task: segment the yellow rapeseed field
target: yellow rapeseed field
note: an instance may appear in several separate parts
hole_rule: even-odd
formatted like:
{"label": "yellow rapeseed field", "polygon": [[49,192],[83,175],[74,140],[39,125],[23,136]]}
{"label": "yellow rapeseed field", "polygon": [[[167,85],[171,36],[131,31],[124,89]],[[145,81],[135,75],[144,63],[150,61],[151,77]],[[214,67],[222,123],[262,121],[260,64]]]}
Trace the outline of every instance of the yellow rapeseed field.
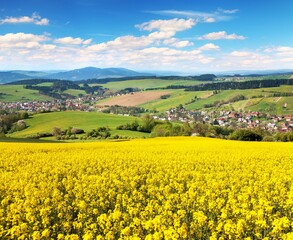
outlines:
{"label": "yellow rapeseed field", "polygon": [[238,142],[201,138],[179,138],[163,138],[117,142],[52,144],[13,143],[0,143],[0,239],[183,239],[293,239],[293,143]]}

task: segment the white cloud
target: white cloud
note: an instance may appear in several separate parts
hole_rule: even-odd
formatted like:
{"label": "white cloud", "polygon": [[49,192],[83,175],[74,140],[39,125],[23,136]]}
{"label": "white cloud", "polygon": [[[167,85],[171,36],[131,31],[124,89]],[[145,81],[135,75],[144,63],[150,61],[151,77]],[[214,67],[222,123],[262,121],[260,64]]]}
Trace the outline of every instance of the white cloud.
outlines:
{"label": "white cloud", "polygon": [[216,19],[212,17],[207,17],[202,20],[207,23],[211,23],[216,22]]}
{"label": "white cloud", "polygon": [[243,40],[247,38],[243,36],[240,36],[234,33],[232,34],[227,34],[227,32],[225,31],[218,31],[220,32],[215,32],[209,33],[205,35],[198,38],[200,40],[218,40],[222,39],[231,40]]}
{"label": "white cloud", "polygon": [[293,63],[293,57],[290,57],[286,58],[282,58],[280,61],[284,62]]}
{"label": "white cloud", "polygon": [[209,44],[206,44],[199,48],[199,50],[206,51],[215,50],[219,50],[220,48],[220,47],[212,43],[207,43]]}
{"label": "white cloud", "polygon": [[92,39],[82,40],[84,39],[78,38],[69,37],[65,37],[63,38],[59,38],[54,41],[56,43],[67,45],[78,45],[82,44],[87,45],[91,43]]}
{"label": "white cloud", "polygon": [[163,32],[155,31],[157,32],[150,33],[148,36],[148,37],[151,41],[158,40],[168,39],[172,37],[177,33],[173,31]]}
{"label": "white cloud", "polygon": [[[192,72],[197,71],[202,71],[211,72],[229,70],[283,68],[292,68],[293,64],[293,46],[277,46],[269,48],[262,48],[245,50],[231,46],[232,50],[229,52],[224,52],[220,46],[210,42],[201,46],[195,47],[193,42],[183,39],[176,35],[178,32],[190,29],[199,21],[196,19],[183,19],[175,18],[168,20],[156,20],[143,23],[135,26],[140,29],[148,32],[139,36],[127,35],[121,36],[105,42],[95,43],[93,39],[84,39],[80,37],[67,36],[59,38],[54,38],[50,34],[46,33],[39,35],[24,33],[9,33],[4,35],[0,35],[0,55],[2,59],[1,64],[2,68],[26,68],[43,69],[78,68],[84,66],[113,67],[124,67],[131,68],[135,70],[145,69],[154,70],[175,70]],[[227,34],[225,31],[206,34],[200,38],[207,40],[228,39],[245,39],[245,37],[234,34]],[[200,21],[204,21],[204,15]],[[206,22],[213,20],[205,19]]]}
{"label": "white cloud", "polygon": [[230,16],[238,11],[238,9],[229,10],[219,9],[217,11],[211,12],[210,13],[206,12],[190,11],[170,10],[150,11],[147,12],[149,13],[161,15],[165,15],[175,17],[179,17],[195,19],[197,23],[198,22],[204,22],[208,23],[212,22],[225,21],[230,20],[233,18]]}
{"label": "white cloud", "polygon": [[154,20],[137,25],[135,26],[141,30],[151,31],[155,30],[159,30],[161,32],[174,32],[183,31],[192,28],[196,23],[194,19],[183,19],[173,18],[175,19],[165,20]]}
{"label": "white cloud", "polygon": [[227,14],[234,14],[238,12],[240,10],[238,9],[233,9],[227,10],[229,9],[223,9],[219,8],[218,11],[219,12]]}
{"label": "white cloud", "polygon": [[243,51],[233,51],[230,55],[234,57],[246,57],[252,55],[252,53]]}
{"label": "white cloud", "polygon": [[38,35],[21,33],[7,33],[9,34],[1,35],[0,36],[0,47],[3,48],[37,48],[41,47],[40,42],[43,42],[48,40],[50,39],[46,36],[42,35]]}
{"label": "white cloud", "polygon": [[44,51],[48,51],[56,49],[56,45],[50,44],[45,44],[41,46],[41,49]]}
{"label": "white cloud", "polygon": [[99,52],[104,51],[129,51],[135,49],[139,49],[143,47],[145,47],[153,43],[156,39],[154,36],[150,37],[149,36],[145,36],[137,37],[129,35],[130,36],[125,36],[119,37],[111,41],[90,45],[88,48],[88,50]]}
{"label": "white cloud", "polygon": [[293,50],[293,48],[292,47],[280,46],[281,47],[277,47],[276,50],[276,51],[281,52],[292,52]]}
{"label": "white cloud", "polygon": [[39,15],[37,13],[33,13],[31,17],[27,16],[15,17],[7,17],[3,19],[0,19],[0,24],[16,24],[25,23],[29,23],[37,25],[49,25],[49,21],[47,18],[43,18]]}
{"label": "white cloud", "polygon": [[49,39],[46,36],[42,35],[38,35],[22,33],[7,33],[9,34],[1,35],[0,36],[0,43],[12,43],[21,42],[36,41],[34,42],[45,41]]}
{"label": "white cloud", "polygon": [[265,48],[263,51],[266,53],[270,54],[274,54],[278,56],[284,56],[289,57],[287,56],[292,57],[293,55],[293,47],[283,46],[275,46],[277,47]]}
{"label": "white cloud", "polygon": [[175,42],[172,44],[170,45],[177,48],[182,48],[190,46],[191,46],[195,45],[191,42],[186,40],[184,41],[179,41]]}
{"label": "white cloud", "polygon": [[187,40],[181,41],[175,38],[169,38],[163,41],[164,46],[165,45],[172,46],[177,48],[181,48],[195,45],[193,43]]}

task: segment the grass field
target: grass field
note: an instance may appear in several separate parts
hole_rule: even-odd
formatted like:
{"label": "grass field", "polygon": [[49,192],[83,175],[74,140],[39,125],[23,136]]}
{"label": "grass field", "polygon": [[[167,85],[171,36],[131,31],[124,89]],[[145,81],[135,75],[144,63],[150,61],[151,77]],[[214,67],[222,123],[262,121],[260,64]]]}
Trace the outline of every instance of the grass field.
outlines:
{"label": "grass field", "polygon": [[231,105],[236,111],[245,110],[249,110],[251,106],[253,106],[259,103],[263,98],[254,98],[252,99],[244,100],[233,103]]}
{"label": "grass field", "polygon": [[274,92],[289,93],[293,93],[293,86],[291,85],[283,85],[279,87],[266,88],[260,89],[263,90],[265,92]]}
{"label": "grass field", "polygon": [[164,239],[169,240],[178,239],[183,240],[196,239],[200,240],[233,239],[237,240],[268,239],[292,240],[293,176],[293,150],[292,143],[242,142],[196,137],[170,137],[139,140],[86,143],[68,143],[64,144],[52,143],[41,144],[25,143],[0,143],[0,191],[1,195],[0,210],[0,239],[57,239],[61,240],[123,239],[144,240]]}
{"label": "grass field", "polygon": [[[280,115],[283,114],[293,115],[293,97],[275,97],[273,98],[265,98],[261,99],[258,103],[252,106],[247,108],[248,109],[254,111],[259,111],[267,113],[278,114]],[[286,102],[287,106],[286,108],[283,108],[283,106]]]}
{"label": "grass field", "polygon": [[4,93],[6,95],[0,95],[0,101],[6,102],[15,101],[37,100],[51,100],[53,99],[49,97],[44,95],[40,95],[38,91],[36,90],[26,89],[21,85],[0,85],[0,93]]}
{"label": "grass field", "polygon": [[[181,103],[187,110],[195,110],[204,108],[204,105],[213,103],[216,101],[226,101],[238,95],[243,95],[247,98],[263,96],[265,99],[271,97],[275,93],[293,93],[293,86],[279,86],[281,87],[271,88],[252,89],[238,90],[224,90],[217,94],[212,95],[212,91],[199,91],[185,92],[183,89],[173,90],[169,99],[160,99],[148,102],[139,106],[149,109],[155,109],[159,111],[165,111],[169,109],[177,106]],[[262,99],[258,98],[250,99],[234,103],[231,105],[236,109],[248,110],[250,106],[254,106],[253,110],[256,112],[259,106],[259,111],[264,110],[263,106],[256,104]],[[201,98],[193,103],[187,104],[195,96]],[[278,113],[283,114],[284,112],[278,107],[276,109]],[[272,101],[268,100],[266,105],[274,104]],[[291,106],[288,102],[287,110],[292,110]],[[277,105],[281,106],[283,100]],[[286,100],[290,103],[290,98]],[[269,107],[265,107],[266,110]],[[271,108],[274,109],[274,107]]]}
{"label": "grass field", "polygon": [[[84,129],[82,130],[88,131],[103,126],[108,126],[111,130],[115,130],[116,127],[122,124],[125,124],[133,121],[137,118],[134,117],[122,116],[93,112],[85,112],[69,111],[67,112],[57,112],[37,114],[26,120],[25,119],[27,126],[29,127],[19,132],[16,132],[9,135],[12,137],[22,138],[30,136],[39,133],[52,132],[53,127],[59,127],[62,129],[67,129],[69,126]],[[128,133],[129,136],[133,133],[129,131],[130,132],[120,132],[124,134]],[[144,136],[143,134],[140,136]]]}
{"label": "grass field", "polygon": [[117,90],[131,87],[132,88],[146,89],[147,88],[159,88],[166,87],[172,85],[186,85],[190,86],[191,85],[196,85],[204,82],[197,81],[185,80],[170,80],[150,79],[145,79],[143,80],[131,80],[116,82],[111,82],[104,84],[90,84],[90,86],[93,85],[99,85],[112,90]]}
{"label": "grass field", "polygon": [[204,108],[204,105],[214,103],[215,101],[219,101],[223,100],[226,101],[238,95],[243,95],[248,98],[255,96],[264,95],[270,96],[272,93],[263,92],[263,89],[247,89],[245,90],[224,90],[219,93],[212,96],[208,98],[197,101],[187,106],[186,108],[190,110]]}
{"label": "grass field", "polygon": [[53,86],[53,82],[44,82],[42,83],[36,84],[36,86]]}
{"label": "grass field", "polygon": [[172,93],[171,93],[169,98],[165,99],[160,99],[148,102],[139,106],[152,110],[154,109],[158,111],[165,111],[171,109],[169,108],[174,108],[181,104],[184,105],[190,101],[196,96],[199,98],[205,98],[209,96],[212,92],[210,91],[187,92],[183,90],[179,89],[180,90],[172,90]]}

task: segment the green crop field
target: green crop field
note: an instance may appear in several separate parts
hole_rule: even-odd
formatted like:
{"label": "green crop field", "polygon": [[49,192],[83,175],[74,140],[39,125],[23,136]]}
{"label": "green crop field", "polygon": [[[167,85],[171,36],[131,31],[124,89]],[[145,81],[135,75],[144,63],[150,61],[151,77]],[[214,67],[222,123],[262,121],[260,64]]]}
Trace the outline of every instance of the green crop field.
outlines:
{"label": "green crop field", "polygon": [[[259,111],[267,113],[278,114],[288,114],[292,115],[293,113],[293,97],[273,97],[269,98],[265,98],[261,99],[258,103],[248,108],[249,110],[254,111]],[[285,107],[287,108],[283,108],[284,104],[288,105]]]}
{"label": "green crop field", "polygon": [[26,89],[21,85],[0,85],[0,101],[6,102],[15,101],[37,100],[51,100],[53,99],[49,97],[44,95],[38,94],[40,93],[36,90]]}
{"label": "green crop field", "polygon": [[[112,130],[115,130],[115,134],[117,134],[116,127],[122,124],[130,123],[136,119],[135,117],[125,116],[120,116],[116,115],[93,112],[85,112],[69,111],[67,112],[57,112],[37,114],[26,120],[27,128],[21,131],[10,134],[9,136],[14,137],[18,137],[22,138],[30,136],[38,133],[42,133],[51,132],[54,127],[59,127],[62,129],[67,129],[69,126],[79,128],[87,131],[98,128],[98,127],[107,126]],[[132,134],[128,130],[128,136]],[[127,135],[127,132],[124,131],[123,134]]]}
{"label": "green crop field", "polygon": [[226,101],[238,95],[243,95],[247,98],[249,98],[262,95],[266,95],[268,96],[272,94],[273,93],[269,93],[263,92],[263,89],[247,89],[243,90],[224,90],[219,93],[212,96],[208,98],[200,100],[188,105],[186,108],[190,110],[204,108],[204,105],[207,104],[211,104],[215,102],[216,101]]}
{"label": "green crop field", "polygon": [[159,88],[166,87],[172,85],[186,85],[184,86],[196,85],[204,82],[199,81],[183,80],[171,80],[151,79],[145,79],[141,80],[131,80],[115,82],[111,82],[104,84],[90,84],[90,86],[97,85],[102,86],[106,88],[108,88],[112,90],[117,90],[131,87],[132,88],[146,89],[147,88]]}
{"label": "green crop field", "polygon": [[[207,104],[211,104],[217,101],[226,101],[238,95],[243,95],[249,99],[233,103],[232,104],[235,110],[240,109],[250,109],[249,107],[255,105],[257,109],[259,105],[256,105],[263,97],[264,98],[272,97],[274,93],[293,93],[293,86],[280,86],[282,87],[268,88],[255,89],[235,90],[224,90],[217,94],[212,95],[212,91],[193,91],[191,92],[180,89],[176,90],[172,90],[169,98],[165,99],[159,99],[148,102],[140,105],[140,106],[150,110],[165,111],[171,108],[173,108],[181,104],[187,109],[190,110],[202,109]],[[198,100],[192,103],[188,103],[197,95]],[[268,100],[266,104],[270,105],[272,103]],[[278,112],[284,113],[279,107]],[[264,108],[260,106],[259,112]],[[290,112],[290,103],[288,106]]]}
{"label": "green crop field", "polygon": [[180,104],[184,105],[190,101],[196,96],[198,98],[203,98],[208,96],[213,92],[209,91],[205,91],[189,92],[185,92],[184,90],[180,89],[178,90],[172,90],[173,92],[171,93],[169,98],[165,99],[160,99],[156,100],[140,105],[140,106],[151,110],[155,109],[158,111],[165,111],[171,108],[175,108],[176,107]]}
{"label": "green crop field", "polygon": [[253,106],[259,103],[263,98],[252,98],[254,99],[249,99],[236,102],[231,104],[232,107],[237,111],[244,110],[248,110]]}
{"label": "green crop field", "polygon": [[267,88],[261,89],[265,92],[278,92],[285,93],[283,92],[288,93],[293,93],[293,86],[291,85],[283,85],[279,87]]}

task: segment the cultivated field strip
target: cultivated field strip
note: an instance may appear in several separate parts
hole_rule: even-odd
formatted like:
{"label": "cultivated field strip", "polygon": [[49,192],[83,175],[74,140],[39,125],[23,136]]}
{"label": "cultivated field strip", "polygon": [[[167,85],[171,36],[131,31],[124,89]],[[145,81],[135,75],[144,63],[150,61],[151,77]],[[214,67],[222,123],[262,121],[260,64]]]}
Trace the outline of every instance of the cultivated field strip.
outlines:
{"label": "cultivated field strip", "polygon": [[291,143],[237,142],[203,138],[182,138],[162,138],[116,142],[55,144],[1,143],[0,148],[0,239],[293,239],[293,148]]}

